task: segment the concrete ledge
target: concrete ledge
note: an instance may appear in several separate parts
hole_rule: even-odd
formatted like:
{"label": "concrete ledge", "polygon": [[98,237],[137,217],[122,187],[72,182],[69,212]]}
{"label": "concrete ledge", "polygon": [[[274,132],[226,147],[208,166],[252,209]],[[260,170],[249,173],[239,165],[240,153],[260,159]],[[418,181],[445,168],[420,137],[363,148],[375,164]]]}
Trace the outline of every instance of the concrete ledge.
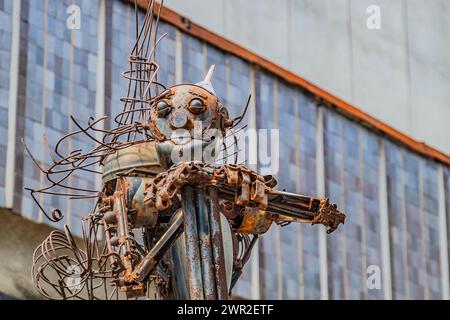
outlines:
{"label": "concrete ledge", "polygon": [[41,299],[34,289],[33,283],[31,277],[32,256],[35,249],[49,234],[53,229],[46,225],[36,223],[13,213],[9,210],[0,208],[0,300],[21,299]]}

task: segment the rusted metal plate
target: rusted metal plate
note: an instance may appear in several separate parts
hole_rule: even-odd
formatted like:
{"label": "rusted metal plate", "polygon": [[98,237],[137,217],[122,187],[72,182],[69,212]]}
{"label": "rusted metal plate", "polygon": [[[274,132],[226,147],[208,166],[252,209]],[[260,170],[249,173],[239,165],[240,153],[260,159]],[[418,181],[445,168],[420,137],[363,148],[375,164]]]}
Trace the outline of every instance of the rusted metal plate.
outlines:
{"label": "rusted metal plate", "polygon": [[142,143],[130,146],[125,149],[119,150],[115,153],[106,157],[103,163],[103,174],[102,179],[104,183],[117,178],[119,174],[123,174],[135,169],[142,169],[149,173],[152,172],[156,175],[163,170],[158,157],[155,146],[155,141],[150,141],[148,142]]}
{"label": "rusted metal plate", "polygon": [[240,233],[257,234],[262,234],[266,233],[272,224],[273,221],[270,216],[268,216],[266,212],[256,208],[252,208],[248,207],[242,212],[243,218],[242,223],[236,231]]}

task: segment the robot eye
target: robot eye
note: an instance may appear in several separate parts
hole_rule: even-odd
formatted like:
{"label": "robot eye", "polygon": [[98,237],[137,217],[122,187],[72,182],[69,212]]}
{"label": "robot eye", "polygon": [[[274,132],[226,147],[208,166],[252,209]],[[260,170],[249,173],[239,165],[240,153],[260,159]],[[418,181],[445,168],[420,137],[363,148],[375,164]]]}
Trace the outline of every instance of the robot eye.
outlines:
{"label": "robot eye", "polygon": [[165,117],[170,111],[170,107],[166,101],[159,101],[156,105],[156,109],[159,117]]}
{"label": "robot eye", "polygon": [[192,100],[191,101],[188,108],[190,112],[194,113],[195,114],[199,114],[205,111],[206,109],[206,107],[201,99],[196,98]]}

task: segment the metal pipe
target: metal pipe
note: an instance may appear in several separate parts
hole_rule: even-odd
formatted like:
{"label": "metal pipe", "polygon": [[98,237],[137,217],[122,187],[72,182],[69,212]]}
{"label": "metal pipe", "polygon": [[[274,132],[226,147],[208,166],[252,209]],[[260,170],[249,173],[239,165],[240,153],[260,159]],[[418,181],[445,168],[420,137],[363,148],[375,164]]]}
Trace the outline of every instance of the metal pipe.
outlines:
{"label": "metal pipe", "polygon": [[126,269],[126,274],[130,274],[132,272],[131,249],[130,244],[128,240],[129,231],[128,226],[128,219],[127,214],[126,207],[123,196],[123,192],[117,190],[114,195],[114,203],[113,207],[117,221],[117,235],[119,243],[119,253],[121,257],[122,262]]}
{"label": "metal pipe", "polygon": [[184,220],[184,224],[187,266],[189,283],[189,294],[191,300],[204,300],[203,286],[201,264],[200,259],[199,240],[197,228],[195,200],[194,195],[194,190],[192,186],[186,185],[181,188],[181,194]]}
{"label": "metal pipe", "polygon": [[[268,212],[285,216],[297,219],[309,220],[313,220],[314,215],[310,213],[315,211],[307,211],[303,209],[296,208],[284,206],[283,204],[275,203],[270,203],[268,207],[265,211]],[[229,193],[221,190],[220,194],[220,198],[229,201],[234,202],[235,198],[234,194]],[[255,203],[249,200],[249,206],[257,207]]]}
{"label": "metal pipe", "polygon": [[217,299],[222,300],[228,300],[228,295],[224,253],[223,240],[221,222],[221,218],[218,204],[219,204],[218,192],[217,187],[208,187],[207,190],[209,196],[208,203],[208,209],[210,228],[210,232],[212,243],[212,250],[214,267],[217,293]]}
{"label": "metal pipe", "polygon": [[242,256],[240,267],[237,269],[233,275],[232,280],[230,287],[230,293],[239,279],[242,274],[243,270],[243,268],[249,259],[252,251],[259,237],[258,235],[254,235],[252,240],[243,257]]}
{"label": "metal pipe", "polygon": [[213,300],[217,299],[216,289],[215,272],[212,253],[212,243],[210,234],[209,215],[208,205],[207,205],[205,188],[199,187],[195,187],[194,191],[195,197],[195,204],[199,241],[200,257],[203,280],[204,295],[206,300]]}
{"label": "metal pipe", "polygon": [[164,254],[173,244],[176,241],[183,230],[183,215],[179,214],[168,229],[160,239],[149,252],[136,268],[132,275],[133,280],[140,282],[142,282],[148,274],[152,272]]}

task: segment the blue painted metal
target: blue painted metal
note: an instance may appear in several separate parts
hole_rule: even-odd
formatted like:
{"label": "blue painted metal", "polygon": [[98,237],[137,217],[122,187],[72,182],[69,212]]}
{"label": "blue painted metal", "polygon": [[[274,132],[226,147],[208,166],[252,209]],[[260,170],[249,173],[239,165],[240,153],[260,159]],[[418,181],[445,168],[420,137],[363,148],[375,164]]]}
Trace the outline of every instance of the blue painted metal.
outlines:
{"label": "blue painted metal", "polygon": [[204,188],[200,187],[194,187],[195,201],[195,206],[198,230],[199,238],[200,258],[203,281],[204,296],[206,300],[212,300],[217,298],[216,290],[216,286],[215,271],[212,252],[212,243],[210,233],[209,216],[210,210],[209,212]]}
{"label": "blue painted metal", "polygon": [[184,186],[181,190],[182,203],[184,215],[185,244],[186,256],[186,262],[189,292],[189,298],[192,300],[204,300],[202,271],[200,258],[199,239],[197,227],[197,222],[195,200],[195,195],[193,187],[189,186]]}

